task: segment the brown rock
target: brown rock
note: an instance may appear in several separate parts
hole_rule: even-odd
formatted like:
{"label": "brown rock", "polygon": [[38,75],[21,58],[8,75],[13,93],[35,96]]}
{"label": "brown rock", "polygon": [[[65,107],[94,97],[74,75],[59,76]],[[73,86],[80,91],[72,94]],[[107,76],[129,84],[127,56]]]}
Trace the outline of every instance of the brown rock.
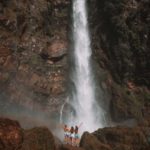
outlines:
{"label": "brown rock", "polygon": [[56,150],[55,142],[54,138],[52,134],[47,128],[44,128],[40,127],[42,128],[34,128],[30,130],[25,131],[24,139],[21,150],[29,150],[27,149],[34,150]]}
{"label": "brown rock", "polygon": [[[43,106],[45,111],[53,110],[54,106],[49,107],[47,104],[49,95],[50,96],[57,99],[60,103],[58,107],[58,112],[62,102],[62,97],[56,98],[57,94],[65,95],[64,86],[65,81],[54,83],[53,80],[48,81],[48,75],[50,75],[57,72],[60,67],[63,73],[60,75],[64,78],[66,71],[65,69],[67,64],[66,59],[65,59],[57,65],[53,64],[56,62],[63,59],[66,54],[67,40],[67,31],[68,19],[69,15],[67,12],[69,5],[70,0],[59,0],[55,1],[53,0],[21,1],[11,0],[13,1],[1,1],[0,4],[0,70],[1,68],[0,77],[0,82],[4,84],[0,88],[4,88],[4,95],[7,95],[8,98],[6,103],[11,103],[34,109],[39,109],[43,112]],[[44,48],[46,48],[46,56],[44,55],[41,59],[41,54]],[[58,16],[56,16],[55,10],[57,10]],[[50,59],[54,57],[57,59]]]}
{"label": "brown rock", "polygon": [[90,134],[87,132],[85,132],[82,137],[80,144],[80,146],[87,150],[111,150],[110,146],[106,144],[100,142],[94,135]]}
{"label": "brown rock", "polygon": [[149,150],[150,146],[150,125],[149,127],[150,120],[148,119],[144,119],[146,120],[142,122],[136,126],[131,128],[132,127],[112,127],[101,129],[98,130],[91,134],[87,132],[84,133],[81,139],[80,146],[84,148],[86,150],[127,150]]}
{"label": "brown rock", "polygon": [[0,46],[0,57],[6,57],[10,55],[11,55],[11,50],[8,48],[1,45]]}
{"label": "brown rock", "polygon": [[11,71],[15,70],[17,66],[17,62],[16,62],[15,58],[11,57],[13,56],[8,56],[6,59],[5,64],[4,62],[3,66],[5,69],[6,70]]}
{"label": "brown rock", "polygon": [[122,149],[127,150],[138,150],[143,149],[148,146],[149,146],[148,141],[148,137],[150,135],[150,131],[148,135],[147,136],[145,130],[148,132],[149,130],[145,128],[141,127],[128,128],[124,127],[115,127],[113,128],[108,128],[100,129],[94,133],[94,134],[100,142],[104,144],[108,144],[112,149],[116,149],[118,150]]}
{"label": "brown rock", "polygon": [[67,44],[65,41],[61,40],[57,40],[53,41],[51,45],[48,47],[47,52],[50,58],[60,57],[65,54],[66,54]]}
{"label": "brown rock", "polygon": [[[4,46],[0,45],[0,65],[3,65],[8,62],[8,60],[10,57],[7,57],[11,55],[11,50],[8,48]],[[7,59],[7,58],[8,58],[8,59]],[[7,61],[7,62],[6,62],[6,61]]]}
{"label": "brown rock", "polygon": [[40,80],[40,76],[34,73],[33,73],[30,80],[30,84],[33,85],[37,84]]}
{"label": "brown rock", "polygon": [[80,147],[76,147],[69,145],[62,145],[59,150],[84,150],[84,149]]}
{"label": "brown rock", "polygon": [[17,121],[13,121],[9,119],[1,118],[0,119],[0,149],[3,150],[15,150],[19,148],[20,147],[23,140],[23,136],[21,128],[18,122]]}
{"label": "brown rock", "polygon": [[9,120],[11,119],[0,118],[0,150],[56,150],[56,143],[53,135],[52,134],[47,128],[43,127],[34,128],[29,130],[24,130],[24,132],[17,121]]}

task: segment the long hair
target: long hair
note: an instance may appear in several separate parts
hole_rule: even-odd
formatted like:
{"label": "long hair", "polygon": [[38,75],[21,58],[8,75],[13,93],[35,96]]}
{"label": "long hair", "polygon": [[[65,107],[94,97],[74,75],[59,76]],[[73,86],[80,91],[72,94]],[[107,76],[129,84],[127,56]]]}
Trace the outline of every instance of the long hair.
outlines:
{"label": "long hair", "polygon": [[75,133],[78,133],[78,126],[75,126]]}
{"label": "long hair", "polygon": [[72,126],[70,130],[70,133],[74,133],[74,127]]}

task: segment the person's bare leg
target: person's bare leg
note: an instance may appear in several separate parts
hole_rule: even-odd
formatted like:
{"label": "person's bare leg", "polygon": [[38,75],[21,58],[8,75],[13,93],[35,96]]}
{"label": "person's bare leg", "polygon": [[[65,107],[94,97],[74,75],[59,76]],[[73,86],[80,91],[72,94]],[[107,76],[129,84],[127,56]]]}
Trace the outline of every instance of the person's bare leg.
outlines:
{"label": "person's bare leg", "polygon": [[79,146],[80,140],[78,137],[76,144],[77,142],[77,146]]}

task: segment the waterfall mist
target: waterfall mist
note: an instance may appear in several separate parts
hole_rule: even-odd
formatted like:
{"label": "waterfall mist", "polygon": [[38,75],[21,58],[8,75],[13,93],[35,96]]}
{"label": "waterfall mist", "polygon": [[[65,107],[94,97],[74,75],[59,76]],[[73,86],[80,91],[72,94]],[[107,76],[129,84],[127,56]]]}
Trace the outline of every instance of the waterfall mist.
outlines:
{"label": "waterfall mist", "polygon": [[73,25],[72,29],[73,39],[73,49],[71,53],[72,53],[73,62],[71,74],[71,82],[73,83],[73,87],[71,93],[72,94],[71,99],[71,104],[74,109],[75,112],[73,120],[70,124],[75,124],[80,125],[78,124],[83,123],[82,127],[80,130],[84,131],[88,131],[92,132],[98,128],[103,127],[103,112],[101,108],[97,103],[95,89],[96,91],[96,85],[94,79],[93,71],[92,68],[91,57],[92,51],[91,53],[90,38],[88,27],[87,15],[86,4],[86,0],[74,0],[73,3]]}

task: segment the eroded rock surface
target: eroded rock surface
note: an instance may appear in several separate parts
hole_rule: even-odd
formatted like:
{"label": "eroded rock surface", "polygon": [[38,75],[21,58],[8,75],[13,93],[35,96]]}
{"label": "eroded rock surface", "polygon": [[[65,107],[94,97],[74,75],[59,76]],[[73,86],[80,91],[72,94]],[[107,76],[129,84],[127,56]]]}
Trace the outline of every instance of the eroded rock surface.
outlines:
{"label": "eroded rock surface", "polygon": [[[24,107],[31,110],[35,110],[48,112],[53,113],[57,113],[60,108],[66,97],[66,72],[68,67],[67,62],[68,40],[67,35],[70,1],[68,0],[59,1],[47,0],[36,0],[15,1],[17,0],[8,1],[2,0],[0,3],[0,91],[1,89],[0,97],[0,101],[1,111],[5,113],[9,108],[16,107]],[[13,103],[13,106],[10,104]]]}
{"label": "eroded rock surface", "polygon": [[148,150],[150,147],[150,129],[149,122],[150,121],[147,117],[146,121],[147,123],[142,122],[139,126],[131,127],[133,128],[125,127],[112,127],[108,128],[100,129],[96,131],[92,134],[88,133],[87,132],[83,134],[81,141],[80,146],[86,149],[87,150],[91,150],[89,149],[95,150],[99,149],[106,150],[129,150]]}
{"label": "eroded rock surface", "polygon": [[22,130],[18,122],[17,121],[13,121],[9,119],[1,118],[0,119],[0,150],[12,150],[19,149],[21,146],[21,144],[23,140],[23,135]]}
{"label": "eroded rock surface", "polygon": [[[99,64],[99,68],[104,68],[102,69],[106,71],[100,71],[100,79],[105,82],[111,95],[110,105],[110,109],[113,120],[117,121],[121,121],[128,118],[135,118],[139,120],[143,117],[142,110],[145,104],[150,103],[150,64],[150,52],[149,54],[150,46],[150,36],[149,32],[150,20],[150,1],[146,0],[132,0],[134,1],[126,0],[106,0],[89,0],[89,20],[91,32],[92,42],[93,55],[95,59]],[[98,71],[101,69],[97,69]]]}
{"label": "eroded rock surface", "polygon": [[29,149],[30,150],[115,150],[149,150],[150,148],[150,119],[148,118],[144,120],[140,123],[137,125],[133,127],[123,127],[119,126],[115,127],[108,127],[103,129],[99,129],[95,132],[91,133],[86,132],[82,135],[80,145],[79,147],[75,147],[70,145],[64,144],[57,139],[46,127],[36,127],[32,129],[25,130],[21,128],[18,122],[13,120],[8,119],[0,118],[0,150],[25,150]]}
{"label": "eroded rock surface", "polygon": [[21,150],[25,150],[29,149],[34,150],[43,150],[41,149],[50,150],[56,150],[56,147],[54,137],[50,131],[46,128],[42,128],[42,127],[40,128],[34,128],[30,130],[24,131],[24,139],[22,145]]}

